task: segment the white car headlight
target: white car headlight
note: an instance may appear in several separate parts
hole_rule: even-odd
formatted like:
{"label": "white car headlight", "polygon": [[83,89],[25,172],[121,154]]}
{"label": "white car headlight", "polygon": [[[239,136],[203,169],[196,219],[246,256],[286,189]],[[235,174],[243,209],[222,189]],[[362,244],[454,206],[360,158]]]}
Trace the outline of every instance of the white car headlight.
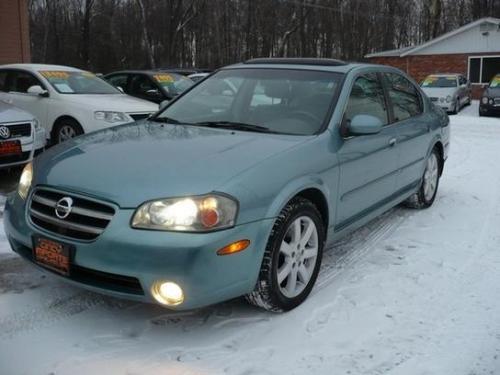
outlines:
{"label": "white car headlight", "polygon": [[483,105],[484,104],[488,104],[488,97],[483,97],[482,100]]}
{"label": "white car headlight", "polygon": [[105,121],[111,123],[115,123],[126,122],[131,121],[129,117],[124,113],[123,112],[105,111],[97,111],[95,112],[94,113],[94,118],[97,120]]}
{"label": "white car headlight", "polygon": [[449,103],[452,101],[452,98],[449,94],[446,98],[446,102]]}
{"label": "white car headlight", "polygon": [[131,225],[133,228],[172,231],[199,232],[203,232],[228,228],[234,226],[238,209],[238,204],[236,200],[225,195],[213,194],[200,196],[157,200],[144,203],[137,209],[133,217]]}
{"label": "white car headlight", "polygon": [[40,130],[41,126],[38,120],[36,119],[34,119],[33,122],[34,127],[36,131]]}
{"label": "white car headlight", "polygon": [[27,196],[31,186],[33,175],[33,167],[31,162],[24,167],[24,168],[20,177],[19,183],[18,186],[18,190],[17,190],[20,197],[24,200]]}

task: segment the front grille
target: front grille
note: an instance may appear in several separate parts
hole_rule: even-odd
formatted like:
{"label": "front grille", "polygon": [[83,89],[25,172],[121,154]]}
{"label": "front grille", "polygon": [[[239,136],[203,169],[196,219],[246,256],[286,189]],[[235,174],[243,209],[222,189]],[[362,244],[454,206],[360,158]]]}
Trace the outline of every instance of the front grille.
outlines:
{"label": "front grille", "polygon": [[128,114],[135,120],[133,121],[137,121],[148,118],[150,115],[150,113],[145,113],[141,114]]}
{"label": "front grille", "polygon": [[9,128],[10,132],[10,138],[28,137],[31,136],[31,129],[32,127],[30,123],[21,123],[23,124],[5,125]]}
{"label": "front grille", "polygon": [[0,156],[0,166],[3,164],[8,164],[26,161],[28,160],[30,156],[30,152],[28,151],[29,152],[24,152],[18,155],[12,155]]}
{"label": "front grille", "polygon": [[[48,231],[67,237],[76,239],[89,241],[97,238],[105,229],[115,214],[115,210],[110,205],[102,203],[70,194],[44,189],[37,189],[32,195],[29,210],[30,218],[33,224]],[[72,198],[73,202],[71,212],[64,220],[57,217],[55,210],[56,205],[58,201],[66,197]]]}
{"label": "front grille", "polygon": [[432,97],[430,98],[432,102],[436,102],[440,99],[436,97]]}

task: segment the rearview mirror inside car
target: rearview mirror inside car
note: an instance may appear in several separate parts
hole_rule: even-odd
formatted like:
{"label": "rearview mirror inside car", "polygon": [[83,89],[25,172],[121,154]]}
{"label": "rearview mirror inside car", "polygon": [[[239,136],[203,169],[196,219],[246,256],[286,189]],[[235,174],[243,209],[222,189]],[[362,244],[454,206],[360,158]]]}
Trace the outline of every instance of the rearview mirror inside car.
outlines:
{"label": "rearview mirror inside car", "polygon": [[351,135],[363,135],[374,134],[379,133],[382,129],[383,125],[382,121],[378,118],[374,116],[365,114],[359,114],[353,117],[348,128]]}
{"label": "rearview mirror inside car", "polygon": [[27,93],[40,96],[43,97],[48,97],[49,95],[48,91],[42,88],[42,87],[38,85],[34,85],[30,87],[29,87],[27,91]]}

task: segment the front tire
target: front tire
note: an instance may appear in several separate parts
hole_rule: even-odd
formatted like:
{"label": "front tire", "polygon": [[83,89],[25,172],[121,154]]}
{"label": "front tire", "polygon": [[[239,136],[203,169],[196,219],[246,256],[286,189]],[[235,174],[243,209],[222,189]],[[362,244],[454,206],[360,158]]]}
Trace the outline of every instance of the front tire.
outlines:
{"label": "front tire", "polygon": [[247,302],[270,311],[277,312],[288,311],[300,305],[307,297],[311,291],[317,278],[320,267],[325,239],[325,229],[321,215],[315,205],[307,199],[299,197],[289,202],[274,223],[265,251],[257,283],[254,290],[246,296]]}
{"label": "front tire", "polygon": [[57,144],[68,140],[76,137],[84,133],[83,129],[79,123],[75,120],[70,118],[65,118],[58,121],[54,127],[52,137],[52,144]]}
{"label": "front tire", "polygon": [[417,193],[411,196],[405,203],[406,206],[412,208],[422,209],[430,207],[434,202],[436,197],[439,185],[441,158],[436,148],[434,148],[427,160],[421,186]]}

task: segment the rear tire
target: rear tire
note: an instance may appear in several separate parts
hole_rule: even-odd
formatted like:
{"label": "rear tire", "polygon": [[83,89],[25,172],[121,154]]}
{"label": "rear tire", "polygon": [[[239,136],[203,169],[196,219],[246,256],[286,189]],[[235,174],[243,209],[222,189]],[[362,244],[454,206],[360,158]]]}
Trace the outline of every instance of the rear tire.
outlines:
{"label": "rear tire", "polygon": [[274,224],[266,247],[257,282],[254,290],[246,296],[247,302],[272,312],[281,312],[290,310],[301,304],[307,297],[311,291],[317,278],[320,267],[325,239],[325,230],[321,214],[313,203],[306,199],[299,197],[289,202],[279,215]]}
{"label": "rear tire", "polygon": [[423,176],[421,185],[417,193],[411,196],[404,204],[408,207],[418,209],[424,209],[430,207],[434,202],[438,191],[440,174],[440,170],[442,163],[440,155],[436,148],[434,148],[428,158],[426,164],[426,168]]}
{"label": "rear tire", "polygon": [[77,121],[71,118],[63,118],[56,123],[52,132],[52,144],[57,144],[76,137],[80,135],[84,134],[83,128],[81,126]]}

